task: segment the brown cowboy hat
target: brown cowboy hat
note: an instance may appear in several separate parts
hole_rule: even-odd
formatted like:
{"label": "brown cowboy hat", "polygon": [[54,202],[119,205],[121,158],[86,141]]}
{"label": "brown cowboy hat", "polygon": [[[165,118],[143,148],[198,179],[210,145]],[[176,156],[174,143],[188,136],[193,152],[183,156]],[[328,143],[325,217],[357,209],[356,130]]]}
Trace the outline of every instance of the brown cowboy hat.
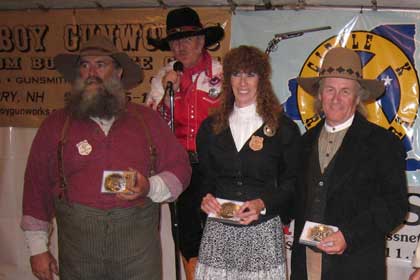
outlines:
{"label": "brown cowboy hat", "polygon": [[77,78],[78,73],[77,70],[79,61],[82,56],[110,56],[122,67],[123,71],[121,82],[125,90],[132,89],[142,82],[143,78],[143,73],[139,65],[132,60],[130,58],[127,54],[118,50],[108,38],[100,35],[95,35],[85,42],[82,43],[78,54],[59,54],[54,57],[54,63],[56,68],[66,80],[73,81]]}
{"label": "brown cowboy hat", "polygon": [[369,79],[363,79],[362,74],[362,67],[360,58],[356,52],[347,48],[335,47],[327,52],[323,60],[321,68],[320,68],[318,77],[298,77],[297,80],[298,84],[308,93],[314,96],[318,95],[319,81],[323,78],[332,77],[349,79],[358,81],[362,87],[366,90],[361,98],[362,101],[374,101],[384,93],[385,87],[383,82],[381,81]]}
{"label": "brown cowboy hat", "polygon": [[166,31],[167,37],[162,39],[155,39],[148,36],[148,43],[157,48],[163,51],[170,51],[169,41],[175,40],[183,38],[201,35],[205,35],[205,47],[212,46],[221,40],[224,36],[224,29],[220,25],[212,26],[204,28],[196,11],[188,7],[185,7],[176,9],[169,12],[166,19]]}

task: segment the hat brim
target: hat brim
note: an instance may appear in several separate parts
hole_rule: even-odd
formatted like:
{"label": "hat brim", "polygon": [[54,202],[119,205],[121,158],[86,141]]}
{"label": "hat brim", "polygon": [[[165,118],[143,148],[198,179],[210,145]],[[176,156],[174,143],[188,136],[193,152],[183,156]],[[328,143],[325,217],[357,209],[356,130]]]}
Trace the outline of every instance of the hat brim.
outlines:
{"label": "hat brim", "polygon": [[[364,102],[372,102],[378,99],[384,93],[385,89],[384,83],[381,81],[369,79],[360,79],[355,81],[359,82],[361,86],[365,89],[364,94],[360,99]],[[328,77],[308,77],[310,78],[302,77],[298,77],[297,80],[299,86],[305,90],[309,94],[313,96],[317,96],[319,87],[320,80]],[[342,78],[341,76],[337,78]]]}
{"label": "hat brim", "polygon": [[[106,55],[111,57],[122,67],[123,71],[121,81],[122,85],[125,90],[129,90],[135,87],[140,84],[143,80],[144,76],[140,66],[133,61],[127,54],[122,52],[111,54],[105,54],[98,51],[93,50],[88,52],[84,52],[83,56],[91,55],[94,56]],[[68,81],[73,82],[77,78],[78,74],[78,64],[81,56],[78,54],[60,54],[54,57],[54,63],[55,67],[60,74]]]}
{"label": "hat brim", "polygon": [[165,51],[170,51],[169,41],[185,38],[188,37],[203,35],[205,36],[205,47],[211,46],[223,39],[224,35],[224,30],[221,26],[217,25],[216,26],[212,26],[204,28],[198,31],[192,31],[178,32],[168,36],[162,39],[156,39],[149,37],[147,39],[149,44],[155,47],[160,50]]}

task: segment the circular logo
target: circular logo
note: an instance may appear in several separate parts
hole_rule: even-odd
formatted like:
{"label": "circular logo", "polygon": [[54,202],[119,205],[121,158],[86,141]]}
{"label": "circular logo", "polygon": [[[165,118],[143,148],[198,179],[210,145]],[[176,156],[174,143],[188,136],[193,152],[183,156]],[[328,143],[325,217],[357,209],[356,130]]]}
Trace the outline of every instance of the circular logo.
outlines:
{"label": "circular logo", "polygon": [[[384,94],[375,102],[365,104],[367,112],[367,119],[391,131],[401,139],[407,134],[407,130],[412,127],[417,113],[419,102],[419,85],[416,71],[410,59],[398,46],[388,39],[382,36],[366,31],[353,31],[346,37],[346,44],[340,42],[341,37],[335,36],[328,39],[319,45],[310,55],[305,62],[300,73],[299,77],[313,77],[318,76],[318,71],[324,56],[329,49],[339,45],[356,51],[359,55],[361,59],[363,67],[363,77],[367,79],[378,79],[384,82],[386,89]],[[321,118],[315,111],[314,106],[315,98],[304,91],[302,88],[298,87],[297,92],[298,109],[303,123],[308,130],[319,122]]]}

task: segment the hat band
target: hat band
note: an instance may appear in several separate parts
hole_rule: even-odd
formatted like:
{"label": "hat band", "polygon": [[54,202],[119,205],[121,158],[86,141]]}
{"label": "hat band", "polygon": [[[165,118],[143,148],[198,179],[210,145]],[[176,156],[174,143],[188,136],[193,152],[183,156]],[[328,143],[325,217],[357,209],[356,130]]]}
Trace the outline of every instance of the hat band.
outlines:
{"label": "hat band", "polygon": [[202,28],[198,26],[183,26],[179,27],[173,28],[167,31],[167,35],[172,35],[176,33],[185,32],[198,31],[202,30]]}
{"label": "hat band", "polygon": [[322,68],[320,72],[320,77],[325,77],[337,75],[337,74],[341,76],[351,76],[355,79],[360,79],[363,77],[362,76],[359,72],[354,70],[351,68],[344,68],[341,66],[340,66],[337,68],[330,67],[326,68]]}
{"label": "hat band", "polygon": [[89,48],[85,48],[79,51],[81,56],[86,55],[94,54],[101,55],[111,55],[113,52],[113,50],[105,49],[107,48],[95,47],[87,47]]}

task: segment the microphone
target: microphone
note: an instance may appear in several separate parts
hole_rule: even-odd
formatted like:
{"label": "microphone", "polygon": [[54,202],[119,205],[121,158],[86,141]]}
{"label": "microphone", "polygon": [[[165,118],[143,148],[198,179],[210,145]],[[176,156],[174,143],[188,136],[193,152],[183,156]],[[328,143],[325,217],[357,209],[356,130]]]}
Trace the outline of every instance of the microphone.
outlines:
{"label": "microphone", "polygon": [[[178,72],[183,72],[183,64],[179,61],[178,61],[174,63],[173,67],[173,71]],[[167,80],[166,91],[173,92],[173,81],[168,81]]]}
{"label": "microphone", "polygon": [[[170,122],[169,122],[171,130],[174,134],[175,130],[174,123],[174,93],[173,82],[168,80],[167,85],[167,89],[165,94],[169,94],[170,117]],[[183,71],[183,65],[180,61],[176,61],[173,66],[173,70],[176,74],[175,78],[176,78],[174,82],[179,79],[178,78],[179,73]]]}
{"label": "microphone", "polygon": [[175,62],[173,66],[173,70],[177,72],[183,72],[183,66],[182,62],[178,61],[176,62]]}

